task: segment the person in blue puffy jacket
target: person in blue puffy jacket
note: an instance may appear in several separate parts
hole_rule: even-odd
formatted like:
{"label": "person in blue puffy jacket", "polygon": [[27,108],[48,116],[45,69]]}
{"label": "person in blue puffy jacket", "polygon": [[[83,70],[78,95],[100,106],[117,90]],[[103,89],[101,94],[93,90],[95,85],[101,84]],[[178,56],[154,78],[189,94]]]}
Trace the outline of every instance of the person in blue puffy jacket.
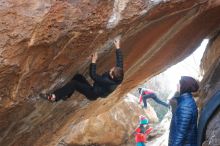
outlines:
{"label": "person in blue puffy jacket", "polygon": [[197,121],[198,113],[197,106],[195,100],[194,100],[191,92],[196,92],[199,88],[199,86],[197,82],[194,78],[187,76],[182,76],[179,82],[179,86],[180,96],[176,98],[177,102],[177,106],[172,116],[171,125],[170,124],[169,142],[168,146],[198,146],[197,143]]}

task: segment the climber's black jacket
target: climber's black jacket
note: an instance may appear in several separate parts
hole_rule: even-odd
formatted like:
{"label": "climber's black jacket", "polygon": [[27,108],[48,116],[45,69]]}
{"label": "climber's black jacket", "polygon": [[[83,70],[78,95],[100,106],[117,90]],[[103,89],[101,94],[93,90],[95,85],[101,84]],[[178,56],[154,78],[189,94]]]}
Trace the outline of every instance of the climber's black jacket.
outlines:
{"label": "climber's black jacket", "polygon": [[[90,66],[90,75],[93,80],[94,80],[93,89],[95,93],[101,97],[105,97],[107,96],[116,89],[117,86],[122,82],[123,78],[122,78],[119,80],[114,80],[110,77],[109,72],[106,72],[101,75],[98,75],[96,72],[96,65],[95,63],[91,63]],[[116,49],[116,67],[119,67],[123,69],[123,58],[122,53],[120,49]]]}

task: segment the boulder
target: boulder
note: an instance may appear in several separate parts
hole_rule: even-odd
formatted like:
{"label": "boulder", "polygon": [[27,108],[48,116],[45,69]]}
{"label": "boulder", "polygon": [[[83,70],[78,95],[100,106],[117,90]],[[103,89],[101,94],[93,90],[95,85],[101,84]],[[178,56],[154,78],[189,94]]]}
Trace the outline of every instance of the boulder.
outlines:
{"label": "boulder", "polygon": [[[220,2],[217,0],[170,0],[114,0],[110,1],[102,0],[46,0],[42,1],[36,0],[1,0],[0,3],[0,63],[0,145],[9,146],[54,146],[61,142],[62,138],[69,143],[75,143],[65,135],[72,127],[76,127],[80,124],[90,121],[94,121],[94,117],[98,117],[97,120],[98,125],[93,125],[90,130],[97,128],[104,123],[104,119],[110,119],[114,121],[112,116],[108,116],[107,112],[112,113],[115,105],[119,103],[122,97],[141,82],[159,73],[174,64],[180,61],[194,51],[204,38],[211,35],[219,29],[220,21]],[[60,101],[53,104],[38,98],[39,92],[48,92],[53,91],[62,86],[72,78],[77,73],[81,73],[89,80],[88,68],[90,61],[89,57],[94,51],[99,51],[99,59],[97,63],[99,74],[114,66],[114,49],[112,44],[113,40],[120,36],[122,42],[121,46],[124,56],[125,75],[123,83],[117,89],[117,90],[106,98],[91,102],[87,100],[80,94],[74,93],[72,97],[65,101]],[[116,136],[122,137],[126,132],[115,136],[116,144],[120,143]],[[95,137],[94,142],[101,143],[107,142]],[[120,125],[120,121],[117,125],[111,125],[116,128]],[[101,133],[93,131],[95,136]],[[75,134],[69,133],[70,138]]]}

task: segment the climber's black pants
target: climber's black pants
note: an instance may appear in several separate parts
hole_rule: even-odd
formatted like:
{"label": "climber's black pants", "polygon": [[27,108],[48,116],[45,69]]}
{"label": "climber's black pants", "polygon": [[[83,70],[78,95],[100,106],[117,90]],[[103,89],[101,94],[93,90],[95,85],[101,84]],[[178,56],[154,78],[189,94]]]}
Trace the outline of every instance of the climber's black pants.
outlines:
{"label": "climber's black pants", "polygon": [[55,91],[54,93],[56,97],[56,101],[57,101],[61,99],[65,100],[66,99],[70,97],[74,92],[75,90],[86,96],[89,100],[95,100],[99,97],[98,96],[94,91],[93,86],[91,86],[84,76],[83,76],[79,74],[78,74],[74,76],[72,80],[70,80],[67,84],[60,88]]}
{"label": "climber's black pants", "polygon": [[151,94],[147,94],[142,96],[145,109],[146,107],[147,109],[147,99],[151,98],[156,102],[159,104],[160,104],[166,107],[169,107],[169,105],[161,100],[156,96],[157,95],[153,93]]}

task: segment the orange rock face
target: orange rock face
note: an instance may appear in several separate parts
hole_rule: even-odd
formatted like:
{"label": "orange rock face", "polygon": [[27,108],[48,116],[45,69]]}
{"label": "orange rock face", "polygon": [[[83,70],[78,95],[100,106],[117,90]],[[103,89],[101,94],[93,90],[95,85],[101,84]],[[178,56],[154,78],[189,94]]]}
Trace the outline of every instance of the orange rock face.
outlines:
{"label": "orange rock face", "polygon": [[[62,138],[65,130],[73,124],[78,124],[89,118],[111,111],[112,107],[119,102],[121,97],[131,89],[137,85],[144,79],[156,74],[190,54],[200,43],[205,37],[216,31],[220,23],[220,4],[218,0],[164,1],[134,0],[126,0],[122,1],[118,0],[111,1],[97,0],[66,0],[62,1],[50,0],[38,1],[40,0],[22,0],[18,1],[8,0],[1,0],[0,5],[0,49],[1,47],[0,66],[0,145],[28,146],[33,145],[39,146],[46,145],[57,145]],[[74,94],[68,101],[60,102],[52,104],[38,99],[37,97],[40,92],[52,91],[66,83],[75,73],[79,72],[88,77],[88,65],[90,61],[89,57],[92,52],[99,51],[98,72],[102,72],[114,65],[114,50],[112,46],[112,41],[120,35],[122,38],[122,50],[124,55],[125,65],[125,78],[123,84],[112,94],[108,98],[95,101],[90,103],[78,94]],[[85,110],[86,106],[90,110]]]}

